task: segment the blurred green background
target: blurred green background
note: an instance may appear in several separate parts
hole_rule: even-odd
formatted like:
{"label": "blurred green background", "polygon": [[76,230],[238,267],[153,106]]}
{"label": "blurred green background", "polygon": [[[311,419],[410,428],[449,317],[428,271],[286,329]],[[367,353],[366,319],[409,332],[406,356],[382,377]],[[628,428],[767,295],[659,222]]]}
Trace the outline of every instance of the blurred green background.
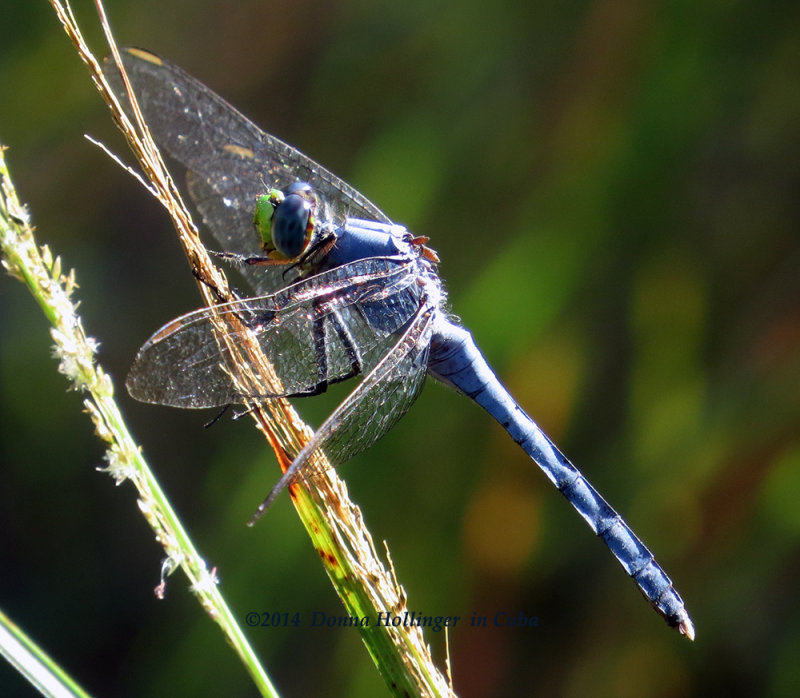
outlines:
{"label": "blurred green background", "polygon": [[[433,384],[391,434],[341,470],[375,537],[387,540],[411,608],[430,614],[521,612],[539,617],[536,629],[456,629],[450,637],[455,688],[461,696],[571,696],[796,695],[800,681],[800,195],[800,6],[795,2],[545,2],[442,0],[308,2],[108,0],[107,7],[119,43],[146,47],[180,64],[269,130],[341,175],[438,249],[453,306],[513,393],[644,539],[680,589],[698,628],[694,645],[667,628],[642,599],[600,542],[503,431],[469,401]],[[279,474],[273,456],[246,420],[201,428],[209,414],[140,405],[123,393],[125,371],[139,345],[162,323],[199,305],[196,287],[163,211],[138,185],[81,135],[88,132],[129,158],[88,78],[45,0],[4,0],[0,25],[0,132],[21,197],[30,205],[39,238],[76,268],[86,329],[101,342],[99,359],[116,381],[125,416],[240,618],[248,611],[341,611],[286,496],[254,530],[243,525]],[[214,626],[200,611],[180,574],[171,577],[164,602],[154,598],[162,554],[136,508],[134,490],[95,472],[103,455],[77,396],[56,372],[46,322],[21,283],[0,279],[0,606],[88,689],[103,696],[254,694],[253,686]],[[306,627],[247,632],[284,695],[373,696],[385,691],[355,631]],[[311,424],[319,424],[341,393],[296,404]],[[99,55],[106,54],[90,2],[74,6]],[[28,685],[2,662],[0,694],[28,695]],[[427,636],[443,667],[444,636]]]}

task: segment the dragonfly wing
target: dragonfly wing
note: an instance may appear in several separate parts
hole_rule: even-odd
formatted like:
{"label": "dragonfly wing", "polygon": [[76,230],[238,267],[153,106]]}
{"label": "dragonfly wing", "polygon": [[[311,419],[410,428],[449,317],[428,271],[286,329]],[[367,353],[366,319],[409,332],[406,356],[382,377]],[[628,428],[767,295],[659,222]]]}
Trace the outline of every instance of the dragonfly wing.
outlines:
{"label": "dragonfly wing", "polygon": [[[190,195],[202,217],[204,225],[213,233],[223,250],[247,257],[264,257],[253,223],[253,216],[255,209],[255,195],[249,190],[241,192],[230,191],[233,187],[230,182],[225,184],[225,193],[220,192],[221,186],[190,170],[185,174]],[[236,265],[236,271],[242,275],[257,295],[271,293],[287,283],[300,277],[300,269],[289,269],[285,266],[272,267],[261,265]],[[266,188],[261,184],[261,194]]]}
{"label": "dragonfly wing", "polygon": [[[129,47],[122,54],[124,64],[148,125],[157,143],[188,170],[190,193],[195,200],[206,224],[226,251],[250,255],[259,254],[259,238],[252,224],[256,198],[273,187],[283,189],[297,181],[307,181],[314,189],[331,221],[343,222],[347,216],[390,223],[382,211],[347,183],[291,146],[265,132],[207,87],[176,66],[146,51]],[[107,59],[104,70],[118,97],[126,104],[127,100],[121,79],[112,60]],[[264,289],[269,279],[269,273],[257,278],[258,288]]]}
{"label": "dragonfly wing", "polygon": [[[311,394],[324,390],[326,385],[370,370],[395,340],[391,338],[416,315],[422,303],[412,261],[400,258],[373,258],[338,267],[293,284],[277,294],[236,301],[198,310],[170,322],[147,341],[137,353],[126,383],[131,396],[142,401],[185,408],[213,407],[257,398]],[[245,339],[248,334],[261,348],[273,368],[276,384],[253,393],[233,385],[230,367],[248,362]]]}
{"label": "dragonfly wing", "polygon": [[312,438],[301,451],[257,511],[254,521],[266,510],[282,490],[312,470],[314,455],[323,450],[330,464],[337,466],[366,449],[389,431],[406,412],[422,390],[426,374],[429,348],[433,330],[434,308],[425,304],[394,346],[320,427]]}

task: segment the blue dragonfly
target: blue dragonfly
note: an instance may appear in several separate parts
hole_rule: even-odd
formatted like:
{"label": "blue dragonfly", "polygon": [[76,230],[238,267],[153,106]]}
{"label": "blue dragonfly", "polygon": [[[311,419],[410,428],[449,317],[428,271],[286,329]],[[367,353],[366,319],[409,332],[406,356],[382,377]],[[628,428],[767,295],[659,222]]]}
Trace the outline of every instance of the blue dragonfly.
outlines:
{"label": "blue dragonfly", "polygon": [[[289,145],[261,130],[218,95],[177,67],[144,50],[128,48],[122,59],[155,141],[186,169],[188,190],[209,229],[255,290],[257,295],[186,314],[157,331],[139,350],[127,380],[128,391],[137,400],[183,408],[219,407],[269,397],[311,396],[324,392],[329,385],[362,375],[363,379],[324,422],[259,507],[261,514],[285,487],[309,475],[314,454],[321,450],[337,466],[370,446],[394,426],[418,396],[427,375],[475,401],[499,423],[541,469],[603,541],[657,612],[687,637],[694,639],[694,626],[672,582],[636,534],[516,402],[494,374],[469,332],[450,317],[434,251],[427,247],[427,238],[413,236],[348,184]],[[233,383],[227,366],[241,331],[254,335],[274,369],[280,388],[269,394],[243,394]],[[122,100],[125,92],[111,63],[105,69]]]}

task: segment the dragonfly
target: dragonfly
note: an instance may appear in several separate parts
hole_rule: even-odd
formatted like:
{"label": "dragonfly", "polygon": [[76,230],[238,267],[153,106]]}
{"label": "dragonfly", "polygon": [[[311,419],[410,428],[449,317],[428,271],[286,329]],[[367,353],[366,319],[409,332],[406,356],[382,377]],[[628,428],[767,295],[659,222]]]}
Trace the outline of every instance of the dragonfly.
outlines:
{"label": "dragonfly", "polygon": [[[650,551],[628,525],[510,395],[479,350],[470,332],[452,319],[437,269],[438,257],[424,238],[391,221],[376,205],[334,174],[280,139],[266,133],[210,89],[174,65],[142,49],[126,49],[122,60],[146,121],[157,143],[186,170],[187,188],[205,224],[223,249],[220,255],[235,262],[257,295],[188,313],[159,329],[138,351],[126,382],[129,393],[137,400],[182,408],[224,407],[263,398],[312,396],[324,392],[329,385],[361,376],[361,380],[303,448],[259,508],[262,513],[283,489],[308,475],[315,454],[321,450],[335,467],[364,450],[390,430],[412,405],[428,376],[469,397],[493,417],[546,475],[605,544],[656,611],[682,634],[693,640],[695,629],[681,597]],[[242,331],[254,336],[272,365],[280,386],[268,394],[249,395],[232,381],[228,363]],[[107,61],[105,71],[122,101],[126,96],[117,70]]]}

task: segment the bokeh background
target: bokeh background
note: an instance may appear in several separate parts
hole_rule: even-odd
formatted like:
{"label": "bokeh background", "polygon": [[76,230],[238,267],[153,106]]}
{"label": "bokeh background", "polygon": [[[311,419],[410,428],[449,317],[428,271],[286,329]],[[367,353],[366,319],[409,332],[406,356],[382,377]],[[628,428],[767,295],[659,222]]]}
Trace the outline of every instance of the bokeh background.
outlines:
{"label": "bokeh background", "polygon": [[[796,695],[800,681],[800,107],[800,6],[795,2],[661,2],[410,0],[399,2],[107,0],[119,43],[146,47],[178,63],[260,123],[345,178],[438,249],[453,306],[513,393],[643,537],[682,592],[698,629],[694,645],[666,627],[575,513],[497,425],[467,400],[432,384],[392,434],[341,469],[376,538],[386,539],[412,608],[431,614],[521,612],[539,617],[536,629],[458,629],[449,636],[455,686],[462,696],[571,696]],[[116,381],[125,416],[240,618],[249,610],[340,613],[340,607],[286,496],[252,531],[243,525],[279,473],[272,455],[246,420],[201,428],[210,415],[141,405],[128,398],[121,385],[136,348],[162,323],[199,305],[199,296],[165,214],[135,182],[81,135],[88,132],[128,156],[85,72],[45,0],[4,0],[0,25],[0,132],[21,197],[28,202],[40,236],[77,271],[85,327],[101,342],[99,360]],[[56,372],[46,322],[24,287],[6,276],[0,286],[0,606],[90,691],[104,696],[255,694],[249,680],[211,621],[201,613],[180,573],[171,578],[164,601],[154,598],[162,554],[136,507],[134,491],[96,472],[103,454],[76,395]],[[354,630],[298,628],[247,631],[272,677],[286,696],[374,696],[386,690]],[[74,8],[99,55],[106,54],[90,2],[77,0]],[[297,405],[311,424],[319,424],[342,391]],[[0,694],[27,695],[33,691],[2,662]],[[443,667],[444,637],[430,633],[434,653]]]}

